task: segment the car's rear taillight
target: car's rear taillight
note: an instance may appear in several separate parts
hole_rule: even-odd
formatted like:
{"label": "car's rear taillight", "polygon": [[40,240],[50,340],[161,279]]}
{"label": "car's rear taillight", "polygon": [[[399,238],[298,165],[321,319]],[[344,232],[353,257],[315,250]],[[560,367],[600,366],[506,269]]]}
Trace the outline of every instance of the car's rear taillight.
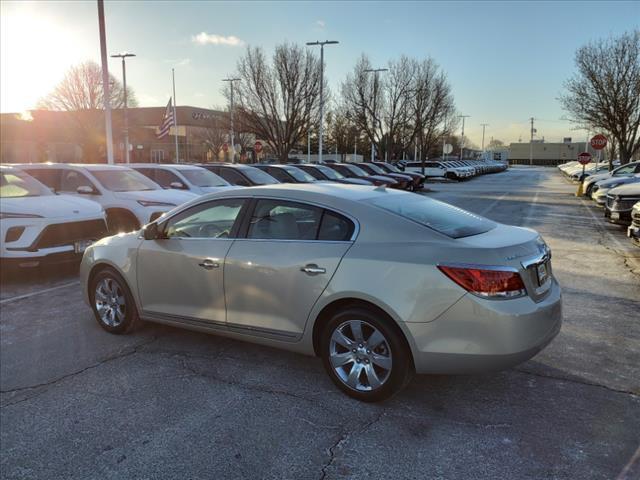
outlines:
{"label": "car's rear taillight", "polygon": [[466,290],[473,294],[486,298],[516,298],[526,295],[526,289],[522,280],[518,272],[506,267],[502,268],[498,267],[485,268],[460,266],[453,266],[439,265],[438,268],[452,280]]}

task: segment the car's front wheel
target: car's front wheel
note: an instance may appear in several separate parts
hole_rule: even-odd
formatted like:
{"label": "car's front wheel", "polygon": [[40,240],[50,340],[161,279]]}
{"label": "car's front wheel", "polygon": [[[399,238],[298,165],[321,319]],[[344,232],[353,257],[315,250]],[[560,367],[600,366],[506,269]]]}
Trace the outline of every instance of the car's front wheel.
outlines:
{"label": "car's front wheel", "polygon": [[114,270],[110,268],[105,268],[95,275],[89,287],[89,292],[92,308],[97,321],[102,328],[111,333],[118,334],[127,333],[135,328],[139,320],[137,309],[131,293],[121,276]]}
{"label": "car's front wheel", "polygon": [[395,394],[407,384],[413,374],[413,368],[408,347],[397,327],[393,327],[387,319],[365,308],[349,308],[334,315],[325,326],[321,339],[321,348],[323,363],[327,372],[335,384],[348,395],[361,401],[372,402],[384,400]]}

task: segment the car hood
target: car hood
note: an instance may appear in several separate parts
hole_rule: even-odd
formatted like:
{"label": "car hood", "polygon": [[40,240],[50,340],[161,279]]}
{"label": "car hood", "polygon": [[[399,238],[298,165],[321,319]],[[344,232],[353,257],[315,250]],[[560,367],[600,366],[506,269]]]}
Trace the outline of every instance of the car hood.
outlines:
{"label": "car hood", "polygon": [[640,182],[640,174],[635,175],[630,177],[614,177],[604,180],[597,182],[598,188],[613,188],[612,185],[621,184],[633,183]]}
{"label": "car hood", "polygon": [[397,182],[398,184],[397,180],[391,177],[380,175],[370,175],[365,178],[366,179],[371,179],[388,183],[396,184]]}
{"label": "car hood", "polygon": [[599,174],[591,175],[586,179],[585,180],[585,184],[588,184],[593,183],[611,178],[611,174],[609,173],[601,173]]}
{"label": "car hood", "polygon": [[640,179],[636,179],[636,181],[625,185],[610,189],[608,192],[609,195],[622,196],[640,196]]}
{"label": "car hood", "polygon": [[198,196],[190,192],[174,190],[149,190],[146,191],[112,192],[116,198],[127,200],[131,200],[135,201],[142,200],[170,203],[174,205],[180,205]]}
{"label": "car hood", "polygon": [[2,211],[12,213],[23,213],[39,215],[48,218],[54,218],[82,216],[84,217],[94,215],[97,217],[103,216],[103,209],[101,205],[89,199],[80,198],[69,195],[48,195],[44,196],[23,197],[9,198],[2,198]]}

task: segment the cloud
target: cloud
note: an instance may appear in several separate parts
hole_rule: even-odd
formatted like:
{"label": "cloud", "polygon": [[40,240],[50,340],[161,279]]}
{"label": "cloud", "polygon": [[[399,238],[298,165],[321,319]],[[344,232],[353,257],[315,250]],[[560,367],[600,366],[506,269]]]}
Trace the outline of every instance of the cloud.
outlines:
{"label": "cloud", "polygon": [[321,29],[324,29],[326,26],[326,24],[324,20],[318,20],[315,23],[317,24],[315,25]]}
{"label": "cloud", "polygon": [[191,37],[192,42],[198,45],[219,45],[236,46],[240,46],[244,45],[244,41],[237,37],[232,35],[228,36],[224,36],[216,34],[211,34],[204,32],[200,32],[200,33]]}

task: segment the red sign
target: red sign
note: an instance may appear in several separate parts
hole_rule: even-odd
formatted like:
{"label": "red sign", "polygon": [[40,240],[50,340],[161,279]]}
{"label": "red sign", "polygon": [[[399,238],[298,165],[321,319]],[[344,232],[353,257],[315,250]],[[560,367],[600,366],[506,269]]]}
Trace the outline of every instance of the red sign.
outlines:
{"label": "red sign", "polygon": [[578,155],[578,161],[581,165],[585,165],[591,162],[592,157],[590,153],[586,152],[583,152]]}
{"label": "red sign", "polygon": [[262,151],[263,147],[262,143],[260,141],[256,141],[254,145],[254,151],[258,153]]}
{"label": "red sign", "polygon": [[227,143],[224,143],[222,147],[223,151],[226,153],[228,151],[229,147]]}
{"label": "red sign", "polygon": [[607,139],[604,135],[598,134],[591,138],[590,143],[591,147],[595,150],[601,150],[605,148],[607,144]]}

